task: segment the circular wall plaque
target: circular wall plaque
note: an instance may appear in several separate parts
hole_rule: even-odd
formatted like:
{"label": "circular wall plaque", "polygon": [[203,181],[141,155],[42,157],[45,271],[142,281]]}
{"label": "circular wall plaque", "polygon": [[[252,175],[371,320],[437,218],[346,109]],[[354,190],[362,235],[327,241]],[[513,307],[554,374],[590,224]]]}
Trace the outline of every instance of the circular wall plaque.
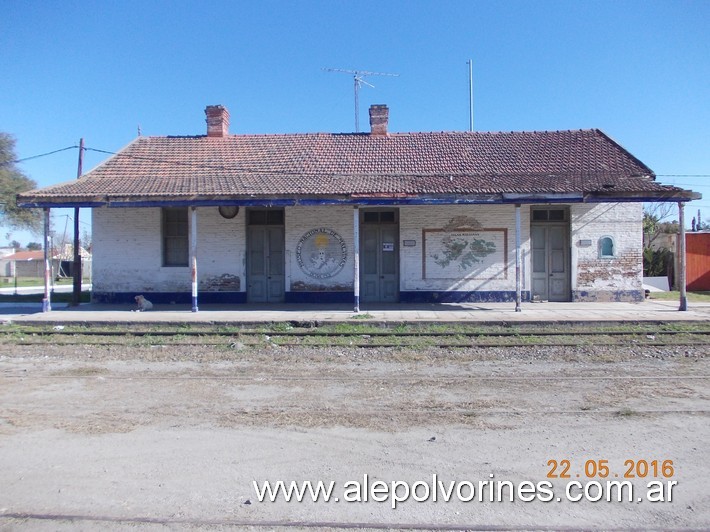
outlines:
{"label": "circular wall plaque", "polygon": [[316,228],[305,233],[298,242],[296,249],[296,256],[297,262],[302,271],[311,277],[318,279],[326,279],[334,276],[342,270],[347,260],[347,247],[344,241],[338,233],[330,229],[324,228]]}

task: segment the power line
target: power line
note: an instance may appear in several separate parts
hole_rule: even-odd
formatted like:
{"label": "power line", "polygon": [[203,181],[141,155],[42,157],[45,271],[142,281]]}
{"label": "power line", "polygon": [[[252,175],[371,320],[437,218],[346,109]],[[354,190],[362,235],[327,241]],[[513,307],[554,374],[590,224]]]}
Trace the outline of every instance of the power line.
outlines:
{"label": "power line", "polygon": [[704,178],[710,177],[710,175],[708,174],[655,174],[659,177],[694,177],[692,178],[699,177],[706,177]]}
{"label": "power line", "polygon": [[[235,165],[204,164],[202,163],[186,162],[133,155],[124,153],[123,156],[134,159],[173,165],[219,170],[238,170],[255,173],[291,173],[291,171],[264,170]],[[15,164],[35,159],[44,157],[72,149],[79,149],[78,145],[67,146],[67,147],[36,155],[4,162],[0,162],[0,166]],[[706,178],[710,177],[710,174],[656,174],[657,177],[677,177]],[[110,155],[117,155],[117,152],[88,147],[84,147],[84,151],[90,151]],[[699,185],[697,183],[676,183],[674,185],[693,186]]]}
{"label": "power line", "polygon": [[73,145],[60,149],[45,153],[27,157],[20,159],[13,160],[0,163],[0,167],[1,166],[20,163],[26,161],[43,157],[51,155],[68,150],[73,149],[80,148],[76,145]]}

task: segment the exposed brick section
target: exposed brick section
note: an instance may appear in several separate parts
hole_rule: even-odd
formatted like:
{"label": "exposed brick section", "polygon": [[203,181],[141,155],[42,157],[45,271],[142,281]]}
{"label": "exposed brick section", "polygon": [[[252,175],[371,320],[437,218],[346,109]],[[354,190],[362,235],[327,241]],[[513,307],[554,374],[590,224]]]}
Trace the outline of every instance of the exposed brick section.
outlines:
{"label": "exposed brick section", "polygon": [[638,278],[639,270],[639,265],[642,264],[642,256],[640,252],[628,251],[617,258],[611,259],[602,259],[579,261],[578,266],[579,270],[577,276],[578,286],[587,286],[601,281],[612,282],[624,278],[634,279]]}
{"label": "exposed brick section", "polygon": [[202,291],[212,292],[227,291],[240,291],[241,285],[241,281],[239,277],[231,274],[223,274],[221,275],[211,276],[199,279],[199,290]]}
{"label": "exposed brick section", "polygon": [[227,109],[220,105],[216,105],[212,106],[207,106],[205,110],[207,126],[207,137],[224,137],[228,135],[229,131],[229,121],[230,115]]}
{"label": "exposed brick section", "polygon": [[369,108],[369,112],[371,131],[371,135],[386,135],[388,131],[389,108],[385,105],[373,105]]}
{"label": "exposed brick section", "polygon": [[[643,298],[642,281],[643,274],[641,245],[642,237],[642,204],[618,204],[574,205],[570,206],[571,220],[571,231],[572,285],[573,299],[577,301],[637,301]],[[615,257],[611,258],[601,258],[599,251],[599,240],[606,235],[614,240]],[[590,240],[592,245],[588,247],[579,247],[580,240]]]}

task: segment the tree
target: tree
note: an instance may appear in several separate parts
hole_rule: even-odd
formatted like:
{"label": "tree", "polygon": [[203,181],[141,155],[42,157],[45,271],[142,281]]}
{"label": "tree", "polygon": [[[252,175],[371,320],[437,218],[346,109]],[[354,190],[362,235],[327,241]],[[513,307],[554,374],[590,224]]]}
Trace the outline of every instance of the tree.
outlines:
{"label": "tree", "polygon": [[673,207],[673,203],[654,203],[652,204],[647,204],[644,209],[643,218],[643,233],[644,247],[651,247],[654,241],[662,233],[677,233],[679,229],[677,221],[667,222],[662,221],[672,212]]}
{"label": "tree", "polygon": [[81,242],[81,246],[85,249],[90,253],[92,252],[92,238],[91,233],[90,233],[85,229],[83,229],[80,241]]}
{"label": "tree", "polygon": [[669,222],[664,220],[672,213],[673,203],[655,203],[644,208],[643,221],[643,268],[644,276],[668,276],[671,285],[673,281],[673,253],[665,247],[654,245],[654,241],[662,234],[677,234],[679,230],[679,223],[675,220]]}
{"label": "tree", "polygon": [[15,164],[15,139],[9,134],[0,132],[0,222],[12,228],[29,230],[37,233],[41,228],[42,214],[39,209],[27,209],[18,207],[16,201],[16,194],[36,188],[37,184],[18,169]]}
{"label": "tree", "polygon": [[42,244],[38,242],[29,242],[26,247],[28,251],[33,251],[42,250]]}
{"label": "tree", "polygon": [[18,250],[22,249],[22,245],[18,241],[14,240],[9,243],[9,247],[11,247],[17,250]]}

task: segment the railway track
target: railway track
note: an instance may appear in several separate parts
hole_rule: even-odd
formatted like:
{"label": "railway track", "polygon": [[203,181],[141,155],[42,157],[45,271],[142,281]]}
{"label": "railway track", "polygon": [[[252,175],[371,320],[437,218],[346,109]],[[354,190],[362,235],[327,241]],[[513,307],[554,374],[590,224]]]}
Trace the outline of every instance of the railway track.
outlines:
{"label": "railway track", "polygon": [[661,347],[675,346],[684,347],[710,346],[710,329],[666,330],[647,328],[630,330],[612,329],[556,330],[542,329],[520,330],[395,330],[387,329],[345,332],[341,331],[310,329],[282,330],[248,330],[228,331],[204,329],[196,330],[184,330],[177,328],[166,330],[125,330],[55,329],[19,328],[0,332],[0,343],[26,346],[47,344],[108,346],[113,345],[137,345],[255,347],[270,345],[274,346],[383,348],[388,347],[438,347],[442,348],[558,346],[564,347],[637,345]]}

